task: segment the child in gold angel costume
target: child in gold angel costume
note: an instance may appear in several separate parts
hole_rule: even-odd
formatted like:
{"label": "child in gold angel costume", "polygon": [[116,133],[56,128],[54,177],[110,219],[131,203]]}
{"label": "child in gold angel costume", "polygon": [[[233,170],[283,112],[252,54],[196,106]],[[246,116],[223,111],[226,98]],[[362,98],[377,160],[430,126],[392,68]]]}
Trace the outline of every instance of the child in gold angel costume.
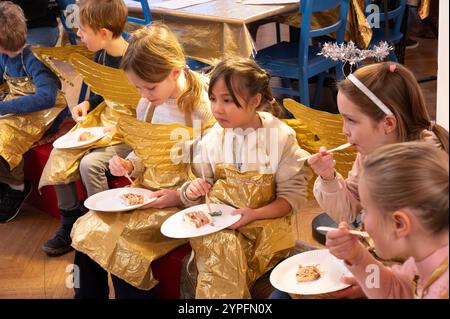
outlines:
{"label": "child in gold angel costume", "polygon": [[250,298],[250,289],[257,279],[272,268],[282,259],[286,257],[289,251],[294,245],[293,231],[291,225],[291,214],[298,211],[306,200],[306,187],[311,171],[298,159],[309,154],[298,146],[294,130],[268,112],[258,111],[265,107],[273,111],[277,106],[269,85],[270,76],[251,59],[237,58],[229,58],[219,63],[212,72],[209,90],[212,111],[217,121],[213,128],[194,147],[194,160],[192,164],[192,170],[195,176],[206,176],[184,184],[180,191],[183,202],[187,205],[196,205],[207,194],[211,202],[226,204],[237,208],[232,214],[242,214],[241,219],[225,230],[201,237],[197,237],[189,240],[194,252],[198,272],[195,298]]}
{"label": "child in gold angel costume", "polygon": [[23,154],[27,152],[35,142],[39,141],[46,131],[50,129],[55,129],[59,121],[58,117],[65,115],[66,103],[65,99],[59,90],[60,82],[33,54],[29,46],[26,46],[27,29],[24,14],[20,7],[10,2],[0,2],[0,71],[1,75],[0,84],[6,83],[9,91],[0,103],[0,222],[7,222],[14,218],[18,213],[23,202],[31,191],[31,184],[24,181],[23,164]]}
{"label": "child in gold angel costume", "polygon": [[211,113],[206,89],[208,84],[203,77],[188,68],[182,49],[173,33],[164,25],[154,23],[132,34],[129,47],[123,59],[122,66],[129,79],[140,91],[142,98],[137,108],[137,120],[130,117],[122,118],[119,122],[117,128],[134,151],[125,159],[115,155],[110,161],[111,173],[118,176],[129,174],[136,178],[134,186],[152,189],[157,200],[135,211],[115,214],[90,211],[76,222],[72,231],[72,246],[76,249],[75,264],[80,268],[80,287],[75,290],[75,298],[108,298],[108,271],[111,275],[116,298],[154,298],[153,287],[158,283],[152,272],[152,262],[188,241],[168,238],[161,234],[160,227],[164,221],[179,210],[182,203],[177,189],[187,180],[187,163],[172,155],[181,151],[180,141],[171,139],[171,134],[180,130],[187,133],[186,139],[190,139],[193,133],[193,121],[199,121],[206,126],[214,119]]}
{"label": "child in gold angel costume", "polygon": [[[78,3],[80,20],[78,34],[89,51],[97,52],[94,57],[94,63],[81,56],[73,55],[70,60],[78,72],[83,76],[84,80],[96,94],[88,101],[83,102],[73,108],[72,113],[74,120],[80,122],[72,130],[97,126],[110,127],[115,126],[119,118],[126,115],[134,116],[137,99],[127,99],[127,94],[107,88],[109,83],[103,77],[116,71],[119,80],[124,72],[111,69],[119,67],[123,55],[127,48],[128,44],[122,36],[128,13],[127,8],[122,0],[83,0]],[[54,149],[45,167],[40,180],[39,187],[54,185],[61,214],[60,226],[53,238],[47,241],[41,248],[50,256],[60,255],[71,250],[70,232],[73,224],[77,218],[83,214],[81,204],[78,199],[75,182],[80,176],[89,196],[108,189],[107,178],[108,162],[111,156],[118,154],[124,156],[129,153],[130,149],[113,131],[104,138],[83,148],[71,149]],[[129,91],[137,96],[135,88]]]}

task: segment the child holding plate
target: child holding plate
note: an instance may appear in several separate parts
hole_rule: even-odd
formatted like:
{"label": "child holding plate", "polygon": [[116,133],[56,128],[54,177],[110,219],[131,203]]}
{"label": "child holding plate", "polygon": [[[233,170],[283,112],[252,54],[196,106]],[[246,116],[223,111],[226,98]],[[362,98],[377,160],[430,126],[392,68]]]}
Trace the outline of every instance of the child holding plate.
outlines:
{"label": "child holding plate", "polygon": [[[83,183],[89,196],[108,189],[107,176],[109,158],[117,153],[124,156],[129,153],[130,147],[115,135],[78,148],[70,149],[53,149],[43,171],[38,188],[54,184],[61,216],[59,229],[55,233],[53,237],[42,246],[42,250],[51,256],[61,255],[71,250],[71,243],[70,232],[76,219],[84,214],[83,208],[78,198],[75,181],[81,177]],[[120,65],[122,57],[127,48],[128,44],[122,36],[128,14],[127,8],[122,0],[83,0],[78,3],[79,7],[80,26],[78,32],[82,42],[86,45],[89,51],[97,51],[93,60],[101,65],[117,69]],[[75,106],[72,110],[73,117],[78,123],[71,132],[81,128],[85,130],[93,127],[114,126],[120,117],[135,114],[135,105],[126,105],[108,100],[104,100],[102,96],[94,95],[89,101],[85,101]],[[81,134],[75,138],[75,142],[82,142]],[[91,73],[100,72],[94,69]]]}
{"label": "child holding plate", "polygon": [[72,246],[76,249],[75,263],[80,269],[80,287],[75,289],[75,298],[108,298],[108,271],[111,275],[116,298],[154,298],[154,288],[158,283],[152,273],[152,262],[188,241],[184,239],[172,239],[161,234],[160,228],[163,222],[179,210],[182,203],[177,189],[188,179],[187,172],[188,163],[171,151],[179,145],[180,141],[171,137],[177,132],[187,132],[186,140],[191,138],[193,122],[198,121],[204,126],[213,120],[207,96],[207,79],[187,67],[183,51],[175,35],[166,26],[156,23],[152,24],[131,34],[129,47],[123,58],[122,67],[129,79],[140,91],[142,98],[137,108],[137,119],[125,117],[120,120],[117,127],[119,133],[125,137],[125,142],[133,147],[133,152],[125,159],[119,156],[112,157],[109,166],[112,174],[119,176],[128,174],[136,178],[133,186],[152,190],[156,200],[138,210],[124,213],[113,213],[90,211],[75,223],[72,233]]}
{"label": "child holding plate", "polygon": [[191,206],[199,204],[207,194],[211,202],[225,204],[236,208],[233,214],[242,216],[238,221],[225,230],[201,237],[192,238],[190,242],[194,252],[198,272],[195,298],[250,298],[250,290],[255,281],[285,257],[294,245],[294,239],[291,224],[292,214],[297,212],[306,201],[306,188],[311,171],[298,159],[309,154],[298,146],[294,130],[266,110],[276,112],[278,106],[272,94],[269,82],[270,76],[251,59],[239,58],[229,58],[217,64],[211,75],[209,90],[212,111],[217,122],[194,150],[200,150],[195,154],[192,170],[195,176],[206,176],[184,184],[180,191],[184,203]]}
{"label": "child holding plate", "polygon": [[448,154],[432,145],[418,142],[386,145],[373,152],[364,163],[358,189],[364,211],[362,218],[367,231],[373,239],[377,255],[384,259],[401,258],[407,260],[401,265],[387,267],[373,257],[354,235],[349,234],[347,223],[343,222],[339,225],[339,229],[327,233],[327,246],[332,254],[338,258],[344,260],[347,267],[353,274],[367,297],[380,299],[389,298],[403,298],[448,299],[449,295],[448,247],[449,233],[449,161]]}

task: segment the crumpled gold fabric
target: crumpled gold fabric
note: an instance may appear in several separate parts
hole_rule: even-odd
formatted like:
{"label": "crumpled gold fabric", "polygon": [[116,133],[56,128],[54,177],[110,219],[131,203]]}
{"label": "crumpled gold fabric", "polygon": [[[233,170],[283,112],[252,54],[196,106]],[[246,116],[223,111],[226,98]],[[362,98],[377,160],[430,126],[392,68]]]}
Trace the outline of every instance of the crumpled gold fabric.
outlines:
{"label": "crumpled gold fabric", "polygon": [[[124,136],[124,140],[128,145],[132,145],[135,153],[143,161],[145,168],[144,174],[138,178],[140,184],[149,189],[174,188],[181,186],[188,178],[188,166],[190,153],[190,149],[185,147],[185,142],[189,140],[193,133],[193,129],[189,127],[176,124],[149,124],[129,117],[120,120],[118,127],[118,132]],[[184,133],[184,136],[176,134],[178,131]]]}
{"label": "crumpled gold fabric", "polygon": [[[25,114],[21,114],[0,118],[0,156],[4,158],[8,163],[12,171],[22,160],[23,156],[32,146],[35,143],[41,139],[45,132],[52,124],[57,117],[66,107],[67,103],[63,95],[59,90],[55,104],[53,107],[39,111]],[[33,95],[35,91],[34,83],[28,77],[18,78],[9,77],[5,76],[9,91],[4,100],[5,101],[28,95]]]}
{"label": "crumpled gold fabric", "polygon": [[[98,64],[80,54],[71,54],[70,61],[78,73],[82,75],[84,81],[90,88],[94,92],[101,95],[105,100],[88,114],[83,122],[75,125],[70,131],[73,131],[81,127],[86,127],[103,126],[108,127],[115,126],[120,118],[124,116],[136,117],[136,107],[139,100],[140,96],[135,87],[131,84],[122,70],[112,68]],[[78,149],[54,149],[51,154],[44,169],[39,184],[39,189],[47,185],[66,184],[80,179],[78,170],[80,160],[86,153],[92,149],[123,143],[123,137],[119,134],[113,132],[102,139],[94,143]]]}
{"label": "crumpled gold fabric", "polygon": [[[162,209],[150,208],[121,213],[110,213],[91,211],[78,219],[74,226],[71,234],[73,247],[87,255],[107,271],[124,280],[135,287],[145,290],[153,288],[158,282],[153,276],[151,265],[153,261],[165,255],[177,247],[186,243],[188,239],[175,239],[166,237],[160,232],[160,228],[165,220],[181,209],[175,207]],[[145,165],[145,173],[135,183],[134,187],[141,187],[156,190],[163,188],[175,189],[185,182],[187,176],[185,163],[174,164],[171,160],[177,157],[181,148],[181,139],[170,139],[174,129],[181,129],[185,132],[192,133],[192,129],[181,125],[158,125],[146,123],[129,117],[122,117],[117,127],[120,134],[124,136],[126,141],[143,160]],[[186,138],[191,138],[189,133]]]}
{"label": "crumpled gold fabric", "polygon": [[86,57],[89,59],[92,59],[95,53],[88,50],[85,46],[75,45],[67,45],[69,46],[55,47],[42,47],[36,46],[32,47],[32,51],[36,57],[58,76],[61,80],[72,86],[74,86],[70,76],[67,76],[63,70],[59,67],[55,61],[69,62],[70,56],[75,53],[77,53]]}
{"label": "crumpled gold fabric", "polygon": [[[232,56],[250,57],[255,50],[255,45],[251,35],[246,25],[244,24],[227,23],[210,21],[204,21],[182,17],[164,17],[163,21],[177,36],[187,56],[194,59],[210,65],[216,65],[223,57]],[[143,27],[142,25],[132,24],[128,23],[127,32]]]}
{"label": "crumpled gold fabric", "polygon": [[[324,146],[328,149],[347,143],[347,138],[342,131],[343,122],[341,114],[333,114],[326,112],[317,110],[303,105],[291,99],[284,99],[283,104],[286,109],[294,115],[295,119],[285,120],[283,121],[296,131],[297,140],[301,148],[306,150],[311,154],[316,154],[319,150],[320,146]],[[352,167],[356,157],[356,151],[353,146],[349,148],[333,153],[334,158],[336,161],[336,169],[343,177],[347,176]],[[308,185],[308,195],[311,199],[313,195],[313,186],[317,175],[314,174]]]}
{"label": "crumpled gold fabric", "polygon": [[[365,5],[365,0],[353,0],[349,2],[345,40],[348,41],[353,40],[360,48],[367,48],[371,40],[373,32],[370,25],[367,21],[364,13]],[[311,21],[311,29],[316,29],[331,25],[335,23],[339,17],[339,13],[340,7],[334,8],[336,9],[313,13]],[[280,22],[295,27],[300,28],[302,19],[300,13],[296,13],[287,15],[280,17]]]}
{"label": "crumpled gold fabric", "polygon": [[[196,264],[198,271],[196,294],[196,298],[250,298],[250,289],[257,279],[275,266],[278,262],[287,257],[289,250],[295,245],[291,223],[291,215],[280,218],[255,221],[236,230],[224,230],[208,235],[190,239],[190,243],[195,253]],[[209,194],[211,202],[227,204],[239,208],[249,207],[254,208],[265,206],[275,199],[275,184],[273,175],[256,172],[246,172],[242,173],[232,166],[218,164],[215,168],[215,182]]]}

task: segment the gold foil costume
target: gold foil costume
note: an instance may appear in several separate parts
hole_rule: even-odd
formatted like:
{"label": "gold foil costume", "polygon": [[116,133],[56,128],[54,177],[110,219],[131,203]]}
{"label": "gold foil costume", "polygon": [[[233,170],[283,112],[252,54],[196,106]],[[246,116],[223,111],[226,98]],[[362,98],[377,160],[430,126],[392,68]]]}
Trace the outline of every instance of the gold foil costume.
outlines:
{"label": "gold foil costume", "polygon": [[[83,252],[109,272],[138,288],[145,290],[153,288],[158,282],[153,276],[151,263],[158,258],[165,255],[177,247],[188,241],[184,239],[174,239],[166,237],[160,232],[160,227],[165,220],[182,208],[173,207],[164,209],[150,208],[123,213],[110,213],[91,211],[77,220],[72,231],[72,246],[79,251]],[[130,117],[123,117],[118,124],[118,132],[123,135],[125,141],[143,161],[145,166],[145,171],[135,182],[134,187],[141,187],[156,190],[164,188],[169,189],[176,189],[187,180],[188,176],[187,170],[188,164],[182,161],[185,140],[191,138],[193,132],[192,128],[176,124],[154,124],[146,123]],[[181,130],[185,135],[180,139],[171,139],[171,135],[177,130]]]}
{"label": "gold foil costume", "polygon": [[[4,158],[8,163],[12,171],[22,160],[23,156],[32,146],[35,143],[41,139],[45,132],[52,124],[59,114],[66,108],[67,104],[63,94],[59,91],[54,106],[40,111],[30,113],[13,115],[0,118],[0,156]],[[9,77],[5,69],[4,77],[8,87],[9,93],[5,96],[4,101],[10,100],[24,96],[35,94],[35,86],[32,80],[31,76],[19,77]]]}
{"label": "gold foil costume", "polygon": [[[195,262],[198,273],[195,294],[195,298],[251,298],[250,291],[256,280],[275,266],[278,262],[287,257],[294,244],[294,239],[291,221],[292,216],[289,214],[283,217],[268,219],[256,220],[235,230],[226,229],[206,236],[191,238],[190,243],[194,251]],[[257,209],[268,205],[276,199],[279,179],[278,171],[288,170],[293,174],[284,176],[288,180],[300,173],[305,175],[301,164],[295,159],[291,162],[287,162],[283,165],[299,165],[295,170],[281,165],[280,156],[276,162],[281,166],[272,166],[275,162],[269,152],[268,147],[264,150],[258,147],[258,152],[264,152],[265,161],[260,155],[255,166],[252,162],[242,163],[243,167],[253,167],[242,171],[236,167],[240,162],[236,160],[237,154],[248,153],[254,142],[258,145],[268,145],[265,140],[250,142],[252,138],[248,138],[248,150],[243,146],[242,153],[234,147],[220,151],[225,143],[224,130],[216,129],[217,134],[211,134],[204,145],[215,145],[207,149],[209,158],[206,170],[213,181],[213,185],[209,192],[211,202],[224,204],[238,208],[246,208]],[[263,128],[277,128],[279,133],[275,143],[280,145],[279,150],[283,149],[281,154],[289,157],[294,153],[299,157],[308,155],[308,153],[289,143],[285,143],[282,139],[289,140],[284,135],[291,131],[288,127],[266,126],[266,122],[270,124],[270,120],[263,120]],[[234,163],[227,163],[230,151],[234,153]],[[306,176],[302,175],[305,179],[303,186],[306,186]],[[199,171],[198,167],[194,166],[195,172]],[[183,186],[183,190],[188,186]]]}
{"label": "gold foil costume", "polygon": [[[291,223],[291,215],[279,218],[254,221],[236,230],[224,230],[205,236],[193,238],[190,242],[195,254],[195,258],[198,271],[196,298],[250,298],[249,289],[259,277],[274,267],[278,262],[287,257],[289,250],[295,245]],[[257,208],[267,205],[275,199],[275,184],[273,175],[256,172],[248,172],[242,173],[232,166],[218,164],[215,168],[214,184],[209,194],[211,202],[224,203],[240,208]]]}
{"label": "gold foil costume", "polygon": [[[135,87],[130,83],[122,70],[112,68],[98,64],[94,62],[85,56],[76,53],[70,55],[70,62],[93,92],[102,96],[105,100],[88,114],[83,122],[75,125],[71,130],[72,132],[81,127],[86,127],[103,126],[108,127],[115,126],[121,116],[128,116],[135,117],[135,109],[140,97]],[[123,138],[118,134],[113,131],[101,140],[81,148],[64,150],[54,149],[45,167],[39,184],[39,188],[47,185],[66,184],[77,180],[79,177],[78,169],[80,160],[86,153],[92,149],[123,143]]]}

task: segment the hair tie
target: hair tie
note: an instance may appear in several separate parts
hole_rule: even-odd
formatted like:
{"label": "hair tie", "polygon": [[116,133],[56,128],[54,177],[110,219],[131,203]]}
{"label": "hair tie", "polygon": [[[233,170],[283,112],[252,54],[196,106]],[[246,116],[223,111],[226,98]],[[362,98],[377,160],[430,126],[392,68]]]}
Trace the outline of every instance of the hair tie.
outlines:
{"label": "hair tie", "polygon": [[190,69],[189,65],[185,65],[183,69],[185,73],[187,73],[191,70]]}
{"label": "hair tie", "polygon": [[389,71],[392,73],[394,73],[396,69],[396,65],[395,64],[391,64],[390,66],[389,64]]}
{"label": "hair tie", "polygon": [[433,131],[433,129],[436,123],[435,121],[430,121],[429,129],[427,130],[432,131]]}

